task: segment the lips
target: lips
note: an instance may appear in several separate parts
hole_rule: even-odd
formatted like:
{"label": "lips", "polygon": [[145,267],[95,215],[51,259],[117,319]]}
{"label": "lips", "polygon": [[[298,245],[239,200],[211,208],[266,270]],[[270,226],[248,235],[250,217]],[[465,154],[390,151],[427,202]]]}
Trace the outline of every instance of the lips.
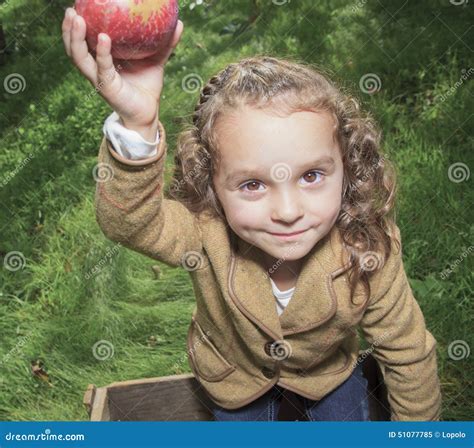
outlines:
{"label": "lips", "polygon": [[290,233],[278,233],[268,232],[271,233],[272,235],[279,236],[292,236],[300,234],[306,231],[307,229],[303,230]]}

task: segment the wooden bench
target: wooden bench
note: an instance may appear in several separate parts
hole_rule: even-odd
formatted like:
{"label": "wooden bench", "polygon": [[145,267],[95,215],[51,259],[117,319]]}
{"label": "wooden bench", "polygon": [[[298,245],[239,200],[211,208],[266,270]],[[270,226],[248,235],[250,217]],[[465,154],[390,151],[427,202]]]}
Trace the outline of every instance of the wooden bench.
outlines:
{"label": "wooden bench", "polygon": [[[161,377],[118,382],[98,388],[91,383],[86,390],[83,402],[89,414],[91,421],[203,421],[214,420],[209,410],[210,402],[202,387],[192,374],[181,374]],[[364,355],[363,370],[365,376],[368,380],[370,419],[374,421],[390,420],[390,409],[387,399],[387,392],[383,381],[383,377],[378,364],[369,351],[360,350],[359,355]],[[285,421],[307,420],[301,402],[295,398],[295,394],[283,395],[278,420]]]}

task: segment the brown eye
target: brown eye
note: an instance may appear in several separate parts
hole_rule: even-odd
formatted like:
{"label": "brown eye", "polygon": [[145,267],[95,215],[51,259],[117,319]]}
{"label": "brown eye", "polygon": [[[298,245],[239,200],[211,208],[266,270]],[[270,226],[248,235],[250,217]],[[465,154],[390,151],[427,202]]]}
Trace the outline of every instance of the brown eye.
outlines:
{"label": "brown eye", "polygon": [[308,182],[311,183],[315,183],[315,181],[318,175],[321,176],[323,174],[317,171],[311,171],[307,173],[302,177]]}
{"label": "brown eye", "polygon": [[258,189],[259,183],[255,181],[253,181],[248,183],[247,182],[246,186],[251,187],[251,186],[256,187],[254,186],[258,187],[255,189],[249,188],[250,191],[258,191]]}

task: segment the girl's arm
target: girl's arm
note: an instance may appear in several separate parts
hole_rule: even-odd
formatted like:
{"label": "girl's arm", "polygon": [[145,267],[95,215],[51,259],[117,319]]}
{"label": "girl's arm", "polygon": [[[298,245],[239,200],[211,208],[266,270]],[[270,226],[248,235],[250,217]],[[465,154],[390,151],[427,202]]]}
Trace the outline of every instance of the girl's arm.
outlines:
{"label": "girl's arm", "polygon": [[[373,355],[381,367],[388,393],[388,398],[392,411],[391,420],[412,421],[440,420],[441,396],[436,353],[436,341],[431,333],[426,329],[424,317],[420,308],[414,297],[405,272],[402,259],[402,249],[397,252],[393,251],[381,272],[377,274],[378,289],[366,310],[361,323],[361,330],[373,350]],[[400,231],[396,225],[396,232],[400,242]]]}
{"label": "girl's arm", "polygon": [[124,158],[115,151],[108,139],[104,137],[100,146],[98,170],[96,174],[97,183],[95,199],[96,219],[104,234],[113,241],[118,242],[126,247],[172,266],[187,266],[186,261],[188,255],[196,252],[201,253],[202,249],[201,231],[197,217],[179,202],[163,198],[163,179],[167,148],[165,131],[162,123],[158,120],[159,140],[156,156],[141,160],[132,160]]}
{"label": "girl's arm", "polygon": [[[100,33],[95,56],[90,52],[86,40],[86,22],[73,8],[67,8],[62,25],[62,35],[66,53],[83,76],[90,81],[96,91],[114,110],[128,129],[138,132],[145,141],[154,141],[158,131],[160,138],[156,155],[142,160],[130,160],[117,153],[105,137],[102,141],[99,153],[99,163],[95,175],[97,182],[95,206],[97,220],[105,235],[127,247],[176,267],[186,260],[189,251],[200,252],[202,247],[200,228],[194,215],[181,204],[163,197],[163,172],[166,155],[166,141],[164,128],[159,121],[159,103],[164,81],[164,68],[172,52],[180,40],[183,30],[183,23],[179,20],[167,51],[159,53],[142,60],[120,61],[112,59],[110,35]],[[139,148],[133,148],[133,153],[140,152],[141,144]]]}

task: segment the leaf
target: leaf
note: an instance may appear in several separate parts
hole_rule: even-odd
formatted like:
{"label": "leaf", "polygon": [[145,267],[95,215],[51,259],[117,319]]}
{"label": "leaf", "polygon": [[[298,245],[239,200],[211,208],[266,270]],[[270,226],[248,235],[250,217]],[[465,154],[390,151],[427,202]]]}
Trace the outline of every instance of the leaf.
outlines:
{"label": "leaf", "polygon": [[150,347],[155,346],[157,341],[156,342],[156,337],[152,335],[153,336],[149,336],[147,344]]}
{"label": "leaf", "polygon": [[159,265],[153,265],[151,268],[155,276],[155,279],[160,279],[161,274],[161,270]]}
{"label": "leaf", "polygon": [[42,381],[46,383],[51,387],[53,387],[52,383],[50,382],[48,373],[44,370],[43,366],[43,362],[40,360],[36,360],[31,362],[31,371],[33,375]]}

